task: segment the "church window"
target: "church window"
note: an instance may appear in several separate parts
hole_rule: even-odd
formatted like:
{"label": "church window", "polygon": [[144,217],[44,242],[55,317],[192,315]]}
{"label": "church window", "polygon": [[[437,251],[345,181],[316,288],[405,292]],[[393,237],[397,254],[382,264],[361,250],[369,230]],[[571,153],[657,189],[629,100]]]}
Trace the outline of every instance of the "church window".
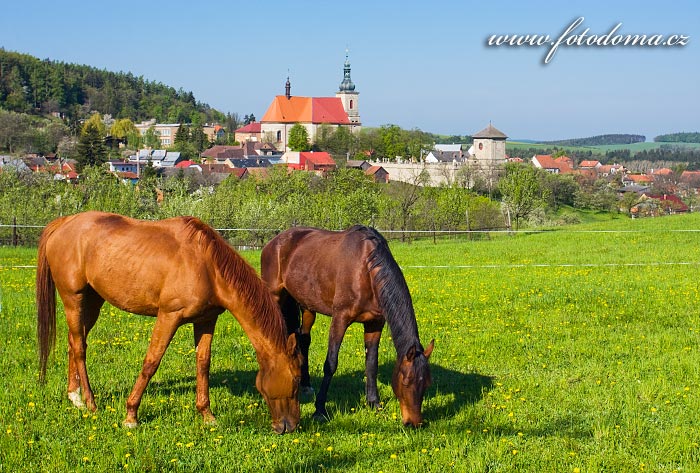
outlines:
{"label": "church window", "polygon": [[354,103],[355,102],[351,99],[349,102],[349,108],[352,109],[353,109]]}
{"label": "church window", "polygon": [[281,131],[278,130],[277,133],[277,137],[276,141],[279,142],[281,142]]}
{"label": "church window", "polygon": [[479,143],[479,147],[478,145],[479,150],[483,150],[483,143]]}

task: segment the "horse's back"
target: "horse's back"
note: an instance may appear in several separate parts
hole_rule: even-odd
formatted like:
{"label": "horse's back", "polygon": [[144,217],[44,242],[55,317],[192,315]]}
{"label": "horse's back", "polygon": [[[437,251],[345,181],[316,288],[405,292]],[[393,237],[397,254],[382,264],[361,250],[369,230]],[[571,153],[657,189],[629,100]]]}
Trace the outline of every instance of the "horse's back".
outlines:
{"label": "horse's back", "polygon": [[377,312],[368,263],[370,253],[375,245],[360,229],[365,227],[356,227],[340,232],[304,227],[295,227],[279,234],[264,248],[261,257],[262,276],[273,291],[286,290],[301,306],[320,313],[331,315],[339,307],[357,306],[360,312],[366,311]]}
{"label": "horse's back", "polygon": [[156,315],[163,292],[176,292],[183,283],[189,284],[192,279],[206,280],[208,276],[204,261],[199,261],[196,244],[189,245],[185,237],[186,219],[180,217],[154,222],[138,220],[115,214],[93,211],[67,217],[46,241],[47,258],[59,291],[66,293],[78,293],[89,285],[105,299],[114,305],[128,311],[148,315]]}

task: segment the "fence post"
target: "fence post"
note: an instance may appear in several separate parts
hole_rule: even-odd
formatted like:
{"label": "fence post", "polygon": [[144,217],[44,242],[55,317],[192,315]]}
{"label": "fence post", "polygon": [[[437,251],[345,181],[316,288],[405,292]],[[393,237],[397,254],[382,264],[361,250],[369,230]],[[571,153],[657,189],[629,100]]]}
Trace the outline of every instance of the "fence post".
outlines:
{"label": "fence post", "polygon": [[12,237],[12,244],[14,248],[18,245],[17,224],[16,220],[16,216],[13,216]]}

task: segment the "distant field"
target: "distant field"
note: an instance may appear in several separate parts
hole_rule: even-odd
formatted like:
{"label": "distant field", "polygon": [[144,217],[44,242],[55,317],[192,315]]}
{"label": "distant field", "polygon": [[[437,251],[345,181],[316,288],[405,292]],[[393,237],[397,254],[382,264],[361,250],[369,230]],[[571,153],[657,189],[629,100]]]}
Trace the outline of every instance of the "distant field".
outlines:
{"label": "distant field", "polygon": [[[436,340],[431,362],[434,381],[423,406],[428,425],[420,430],[404,429],[389,382],[396,355],[387,330],[380,346],[379,379],[384,408],[376,412],[365,408],[363,381],[364,358],[361,326],[351,327],[341,348],[339,368],[329,394],[330,423],[320,424],[312,420],[313,404],[303,403],[301,430],[281,437],[271,434],[269,412],[253,385],[257,365],[254,352],[234,317],[221,315],[213,344],[212,407],[219,420],[216,428],[203,425],[195,410],[194,353],[191,327],[181,327],[144,396],[140,413],[144,422],[134,431],[122,428],[125,401],[140,368],[154,321],[105,307],[89,340],[88,365],[99,408],[95,414],[72,408],[65,395],[67,364],[65,322],[59,312],[57,349],[49,364],[46,386],[37,385],[34,291],[35,250],[0,248],[1,330],[3,387],[0,391],[0,471],[189,471],[356,472],[440,471],[491,472],[697,471],[700,454],[700,214],[642,220],[614,219],[542,232],[494,233],[491,238],[471,241],[465,238],[392,244],[392,250],[404,272],[413,297],[422,341]],[[311,382],[319,388],[329,319],[318,317],[311,349]],[[259,251],[243,253],[258,268]]]}
{"label": "distant field", "polygon": [[508,153],[517,152],[517,150],[535,148],[545,150],[555,148],[576,151],[585,151],[589,150],[595,153],[603,154],[607,151],[614,150],[628,149],[632,152],[636,152],[645,150],[656,149],[665,146],[682,147],[696,149],[700,149],[700,143],[683,143],[679,142],[667,143],[647,142],[630,144],[616,145],[582,146],[570,146],[550,145],[537,143],[515,142],[507,141],[506,146]]}

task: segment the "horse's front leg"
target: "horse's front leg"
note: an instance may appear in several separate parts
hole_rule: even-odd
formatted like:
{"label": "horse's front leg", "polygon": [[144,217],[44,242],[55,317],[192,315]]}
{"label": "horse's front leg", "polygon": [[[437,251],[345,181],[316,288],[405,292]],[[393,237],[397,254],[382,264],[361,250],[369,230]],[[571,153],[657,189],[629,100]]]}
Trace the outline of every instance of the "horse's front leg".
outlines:
{"label": "horse's front leg", "polygon": [[209,382],[211,355],[211,348],[214,330],[217,320],[217,316],[212,320],[193,324],[194,330],[194,338],[196,353],[196,406],[203,418],[205,424],[215,424],[216,420],[210,409]]}
{"label": "horse's front leg", "polygon": [[143,394],[149,381],[158,368],[164,354],[178,327],[179,327],[181,318],[173,314],[168,314],[159,312],[157,316],[148,350],[144,360],[142,370],[138,377],[126,404],[127,414],[123,424],[127,427],[136,427],[138,424],[138,418],[137,414]]}
{"label": "horse's front leg", "polygon": [[329,332],[329,342],[326,360],[324,363],[324,375],[319,392],[316,397],[314,419],[324,421],[330,419],[325,406],[327,398],[327,393],[333,376],[337,369],[339,349],[348,326],[341,314],[336,314],[332,317]]}
{"label": "horse's front leg", "polygon": [[378,356],[378,349],[381,335],[384,324],[384,320],[378,321],[364,322],[364,338],[366,362],[366,394],[367,402],[370,407],[375,409],[379,407],[380,403],[377,386]]}
{"label": "horse's front leg", "polygon": [[316,319],[316,314],[308,310],[304,310],[302,316],[302,322],[299,333],[298,345],[302,356],[301,369],[301,375],[300,386],[303,395],[312,395],[314,391],[311,385],[309,370],[309,363],[308,359],[311,340],[311,330]]}

